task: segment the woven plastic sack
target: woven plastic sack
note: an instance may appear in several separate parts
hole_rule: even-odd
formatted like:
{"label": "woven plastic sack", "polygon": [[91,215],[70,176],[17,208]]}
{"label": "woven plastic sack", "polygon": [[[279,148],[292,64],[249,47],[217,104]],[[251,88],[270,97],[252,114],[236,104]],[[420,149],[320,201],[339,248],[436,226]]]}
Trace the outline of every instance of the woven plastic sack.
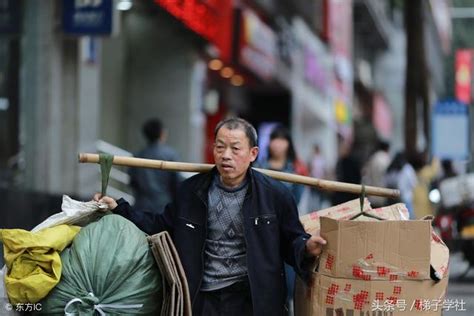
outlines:
{"label": "woven plastic sack", "polygon": [[98,221],[90,224],[81,230],[74,240],[72,246],[62,252],[61,257],[63,265],[62,279],[59,283],[42,302],[42,314],[53,315],[156,315],[160,313],[162,298],[162,285],[161,276],[147,241],[145,234],[129,221],[119,215],[107,215]]}

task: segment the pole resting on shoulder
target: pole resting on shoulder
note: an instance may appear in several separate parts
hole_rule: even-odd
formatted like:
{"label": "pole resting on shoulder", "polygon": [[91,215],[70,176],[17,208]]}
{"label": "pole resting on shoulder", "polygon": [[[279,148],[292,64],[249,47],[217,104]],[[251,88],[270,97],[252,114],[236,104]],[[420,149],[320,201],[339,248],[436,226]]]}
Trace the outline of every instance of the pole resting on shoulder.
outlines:
{"label": "pole resting on shoulder", "polygon": [[[305,176],[292,174],[272,170],[253,168],[277,180],[306,185],[308,185],[320,190],[352,193],[357,194],[361,194],[361,186],[357,184],[340,182],[314,178]],[[200,172],[208,172],[215,166],[211,164],[201,164],[180,162],[157,160],[132,157],[113,156],[113,164],[116,165],[131,167],[150,168],[169,171]],[[401,195],[399,190],[369,186],[365,186],[365,195],[372,195],[393,198],[397,198]],[[79,153],[79,162],[84,163],[99,163],[99,154]]]}

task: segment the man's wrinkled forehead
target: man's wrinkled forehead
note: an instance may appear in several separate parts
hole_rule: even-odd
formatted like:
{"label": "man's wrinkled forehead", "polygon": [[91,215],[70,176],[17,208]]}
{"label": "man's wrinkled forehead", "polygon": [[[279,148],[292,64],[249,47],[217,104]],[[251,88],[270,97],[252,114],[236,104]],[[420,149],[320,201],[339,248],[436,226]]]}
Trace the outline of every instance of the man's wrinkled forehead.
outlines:
{"label": "man's wrinkled forehead", "polygon": [[215,130],[215,138],[217,138],[218,131],[222,128],[226,128],[229,130],[242,130],[246,136],[250,147],[257,146],[257,137],[258,139],[257,133],[254,127],[248,122],[242,119],[238,118],[233,118],[231,119],[225,120],[218,123]]}
{"label": "man's wrinkled forehead", "polygon": [[231,129],[226,128],[228,127],[223,126],[218,132],[216,136],[215,143],[217,144],[240,145],[249,145],[249,140],[244,130],[239,128]]}

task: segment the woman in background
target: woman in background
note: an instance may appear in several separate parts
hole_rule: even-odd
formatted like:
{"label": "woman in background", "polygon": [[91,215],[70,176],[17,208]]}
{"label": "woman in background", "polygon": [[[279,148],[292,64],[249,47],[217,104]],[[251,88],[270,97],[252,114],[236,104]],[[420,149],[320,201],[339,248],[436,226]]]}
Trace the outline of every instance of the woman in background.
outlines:
{"label": "woman in background", "polygon": [[[274,129],[270,135],[270,140],[268,150],[268,156],[267,160],[261,163],[260,167],[277,171],[308,176],[309,173],[307,167],[299,160],[297,158],[290,132],[285,127],[279,126]],[[293,300],[296,275],[292,267],[286,264],[285,265],[285,270],[288,290],[287,297],[288,315],[294,315],[294,304]],[[305,188],[301,185],[285,182],[281,182],[292,192],[297,204],[299,203],[304,189]]]}

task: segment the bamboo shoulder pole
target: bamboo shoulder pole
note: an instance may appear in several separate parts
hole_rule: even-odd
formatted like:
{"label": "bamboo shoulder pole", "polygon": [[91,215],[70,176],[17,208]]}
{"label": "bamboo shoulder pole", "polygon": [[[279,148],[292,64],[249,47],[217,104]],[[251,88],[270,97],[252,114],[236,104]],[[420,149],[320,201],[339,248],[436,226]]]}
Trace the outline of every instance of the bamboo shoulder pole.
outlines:
{"label": "bamboo shoulder pole", "polygon": [[[362,190],[362,185],[334,181],[324,180],[305,176],[297,175],[265,169],[255,168],[254,169],[267,175],[275,179],[287,182],[309,185],[325,191],[333,191],[360,194]],[[167,161],[148,159],[119,156],[114,156],[113,164],[122,166],[151,168],[170,171],[199,172],[206,172],[211,170],[215,166],[212,164],[206,164],[188,163]],[[366,195],[371,195],[394,198],[399,197],[400,193],[398,190],[369,186],[365,186]],[[79,162],[84,163],[99,163],[99,154],[79,153]]]}

